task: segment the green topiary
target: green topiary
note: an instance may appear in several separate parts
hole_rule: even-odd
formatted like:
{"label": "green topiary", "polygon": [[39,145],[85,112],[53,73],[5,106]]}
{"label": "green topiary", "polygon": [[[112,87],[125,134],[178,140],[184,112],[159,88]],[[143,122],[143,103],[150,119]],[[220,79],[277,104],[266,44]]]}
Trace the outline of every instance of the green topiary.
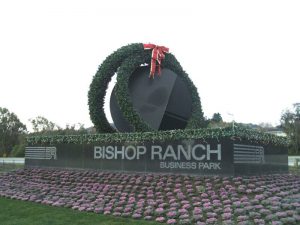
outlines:
{"label": "green topiary", "polygon": [[223,139],[231,139],[236,142],[245,141],[261,145],[267,145],[271,144],[275,146],[282,146],[286,147],[289,145],[289,141],[286,137],[281,137],[253,130],[241,128],[232,129],[230,126],[229,128],[216,129],[195,129],[175,130],[155,132],[124,133],[102,134],[71,135],[60,135],[38,136],[32,135],[27,137],[27,145],[33,145],[56,144],[65,143],[73,144],[110,143],[115,143],[134,142],[138,143],[162,141],[173,141],[185,139],[198,139],[204,142],[214,139],[219,141]]}
{"label": "green topiary", "polygon": [[[104,105],[104,99],[108,85],[113,75],[117,72],[116,97],[119,105],[124,116],[131,124],[135,131],[151,131],[151,129],[148,125],[138,114],[134,109],[129,96],[128,87],[128,81],[131,74],[142,64],[150,64],[152,55],[152,49],[146,50],[145,51],[143,43],[135,43],[137,44],[132,44],[122,47],[106,58],[99,68],[91,83],[88,95],[88,101],[91,119],[94,124],[97,131],[100,132],[113,132],[115,131],[110,125],[105,115],[103,107]],[[180,77],[188,86],[191,91],[192,103],[192,114],[186,127],[188,129],[200,128],[205,126],[205,124],[202,110],[199,96],[196,88],[188,76],[183,70],[180,64],[172,54],[168,53],[162,62],[161,66],[170,69]]]}

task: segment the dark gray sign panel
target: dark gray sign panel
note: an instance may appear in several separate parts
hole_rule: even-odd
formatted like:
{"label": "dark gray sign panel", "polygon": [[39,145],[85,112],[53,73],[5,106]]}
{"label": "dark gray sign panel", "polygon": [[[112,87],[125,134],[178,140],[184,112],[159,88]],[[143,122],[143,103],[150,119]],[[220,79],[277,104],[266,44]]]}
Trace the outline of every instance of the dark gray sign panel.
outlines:
{"label": "dark gray sign panel", "polygon": [[214,139],[204,141],[200,140],[189,139],[177,141],[169,141],[137,143],[121,143],[116,144],[112,143],[82,144],[58,144],[54,146],[30,146],[26,148],[26,153],[25,162],[26,166],[53,167],[72,168],[91,169],[115,171],[126,172],[149,172],[212,175],[256,174],[278,172],[288,172],[287,150],[279,147],[257,145],[249,143],[235,143],[229,138],[218,141]]}

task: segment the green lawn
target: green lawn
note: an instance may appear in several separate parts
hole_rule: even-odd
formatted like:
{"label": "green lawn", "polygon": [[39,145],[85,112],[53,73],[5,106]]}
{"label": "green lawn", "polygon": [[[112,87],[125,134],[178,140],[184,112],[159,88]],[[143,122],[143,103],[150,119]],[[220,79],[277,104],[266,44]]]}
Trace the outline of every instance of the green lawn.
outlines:
{"label": "green lawn", "polygon": [[300,167],[289,166],[289,172],[293,174],[300,175]]}
{"label": "green lawn", "polygon": [[0,163],[0,173],[3,172],[7,172],[12,170],[24,168],[24,164],[4,164]]}
{"label": "green lawn", "polygon": [[148,222],[144,220],[135,220],[131,219],[119,218],[111,216],[105,216],[100,214],[92,213],[81,212],[70,209],[54,207],[34,203],[8,199],[0,197],[0,224],[3,225],[70,225],[119,225],[123,224],[142,225],[159,224],[154,222]]}

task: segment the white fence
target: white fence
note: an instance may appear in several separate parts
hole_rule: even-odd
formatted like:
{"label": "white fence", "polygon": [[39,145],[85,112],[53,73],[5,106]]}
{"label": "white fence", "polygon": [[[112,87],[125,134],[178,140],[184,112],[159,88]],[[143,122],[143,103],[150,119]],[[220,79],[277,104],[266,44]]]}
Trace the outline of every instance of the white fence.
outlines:
{"label": "white fence", "polygon": [[24,164],[25,162],[25,158],[15,158],[11,157],[1,158],[0,156],[0,164]]}
{"label": "white fence", "polygon": [[[11,158],[13,157],[1,158],[0,156],[0,164],[24,164],[25,162],[25,158]],[[298,164],[300,167],[300,156],[289,156],[288,158],[288,162],[289,166],[294,166],[296,161],[297,160],[298,160]]]}
{"label": "white fence", "polygon": [[300,156],[289,156],[288,158],[288,162],[289,166],[295,166],[296,161],[298,160],[298,165],[300,168]]}

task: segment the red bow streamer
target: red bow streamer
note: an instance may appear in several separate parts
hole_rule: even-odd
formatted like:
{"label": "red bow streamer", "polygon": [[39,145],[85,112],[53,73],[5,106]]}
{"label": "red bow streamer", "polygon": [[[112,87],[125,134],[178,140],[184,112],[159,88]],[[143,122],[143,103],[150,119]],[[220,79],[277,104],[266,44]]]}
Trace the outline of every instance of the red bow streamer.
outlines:
{"label": "red bow streamer", "polygon": [[157,71],[159,76],[161,73],[161,62],[165,57],[165,53],[167,53],[169,52],[169,48],[162,46],[160,46],[152,44],[145,44],[143,45],[145,50],[150,49],[152,49],[152,57],[151,61],[150,76],[149,75],[150,79],[152,77],[153,79],[156,71],[156,65],[157,67]]}

